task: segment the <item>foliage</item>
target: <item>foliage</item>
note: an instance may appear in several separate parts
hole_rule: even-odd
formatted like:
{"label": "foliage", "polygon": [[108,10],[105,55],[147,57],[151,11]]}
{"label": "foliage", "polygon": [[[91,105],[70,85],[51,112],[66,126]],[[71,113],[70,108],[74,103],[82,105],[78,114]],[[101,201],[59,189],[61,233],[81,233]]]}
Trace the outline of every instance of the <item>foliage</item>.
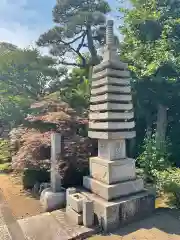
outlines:
{"label": "foliage", "polygon": [[8,162],[10,162],[11,158],[10,151],[10,145],[8,140],[0,139],[0,164]]}
{"label": "foliage", "polygon": [[60,92],[60,97],[61,95],[62,100],[66,102],[79,113],[82,113],[84,110],[89,108],[90,90],[90,81],[88,80],[89,74],[89,68],[74,68],[67,79],[62,84]]}
{"label": "foliage", "polygon": [[[42,34],[37,42],[38,46],[49,47],[50,49],[50,53],[55,56],[60,57],[59,63],[66,65],[77,66],[85,67],[88,63],[86,58],[83,56],[83,52],[87,50],[90,54],[91,58],[90,60],[90,64],[96,64],[99,60],[97,51],[98,47],[104,44],[105,36],[105,20],[106,22],[105,14],[110,12],[110,8],[108,4],[105,0],[83,0],[85,1],[77,0],[78,1],[70,0],[65,0],[61,1],[57,0],[55,6],[53,10],[53,20],[55,24],[57,24],[54,28],[43,34]],[[77,56],[81,61],[78,63],[75,61],[66,60],[69,59],[77,59]]]}
{"label": "foliage", "polygon": [[0,119],[2,120],[12,122],[20,122],[26,114],[30,112],[29,106],[33,101],[38,99],[43,96],[47,91],[51,91],[56,79],[56,82],[59,82],[59,77],[66,73],[66,69],[57,69],[54,67],[55,61],[51,57],[47,56],[41,56],[37,49],[20,49],[14,46],[13,48],[7,44],[3,43],[0,47],[1,54],[0,55]]}
{"label": "foliage", "polygon": [[12,172],[11,163],[3,163],[1,164],[0,165],[0,171],[6,173],[10,172],[11,170]]}
{"label": "foliage", "polygon": [[[177,29],[179,28],[180,20],[179,22],[180,5],[178,0],[170,1],[152,0],[148,1],[144,0],[129,0],[131,7],[127,9],[122,7],[120,11],[123,16],[123,23],[120,29],[123,36],[123,40],[121,44],[121,56],[123,60],[129,63],[129,68],[131,71],[133,80],[132,81],[134,101],[137,122],[141,121],[145,122],[145,126],[146,130],[154,128],[153,124],[157,124],[157,136],[165,136],[165,134],[170,134],[172,144],[175,140],[177,147],[177,136],[172,128],[168,126],[169,119],[173,119],[174,122],[178,123],[179,119],[176,115],[179,115],[179,110],[173,106],[178,105],[179,97],[179,92],[180,60],[179,56],[180,48],[180,36]],[[156,121],[158,114],[159,106],[163,106],[168,112],[168,118],[165,119],[167,124],[162,124],[160,129],[158,127],[158,122],[160,118]],[[137,133],[141,131],[141,129],[137,129]],[[178,146],[175,152],[173,150],[173,154],[178,150]],[[138,122],[136,126],[141,126]],[[172,136],[172,130],[175,133]]]}
{"label": "foliage", "polygon": [[176,168],[169,168],[169,169],[162,171],[154,171],[154,177],[156,181],[156,186],[158,193],[163,194],[163,193],[167,193],[170,194],[170,199],[169,199],[171,204],[176,205],[179,209],[180,207],[180,169]]}
{"label": "foliage", "polygon": [[22,180],[23,182],[23,187],[26,189],[32,189],[37,182],[40,183],[49,182],[50,180],[50,173],[45,169],[24,169],[23,174]]}
{"label": "foliage", "polygon": [[144,174],[147,181],[153,181],[154,179],[154,172],[155,170],[160,171],[164,170],[168,167],[170,166],[169,157],[169,155],[167,149],[168,145],[169,144],[165,143],[162,145],[165,147],[160,149],[156,148],[156,142],[154,134],[152,137],[146,137],[144,141],[143,150],[143,151],[137,159],[137,164],[144,170]]}

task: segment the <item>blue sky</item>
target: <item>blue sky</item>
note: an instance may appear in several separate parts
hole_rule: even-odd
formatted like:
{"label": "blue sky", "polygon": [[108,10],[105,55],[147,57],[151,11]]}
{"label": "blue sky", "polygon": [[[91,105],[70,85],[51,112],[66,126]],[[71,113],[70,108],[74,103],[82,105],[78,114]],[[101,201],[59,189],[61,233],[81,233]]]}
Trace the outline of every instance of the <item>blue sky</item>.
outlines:
{"label": "blue sky", "polygon": [[[40,34],[52,27],[52,14],[51,16],[52,9],[55,4],[56,0],[0,0],[0,41],[10,42],[17,45],[21,47],[26,47],[33,44],[33,42],[37,40]],[[108,0],[113,10],[113,18],[116,14],[117,0]]]}

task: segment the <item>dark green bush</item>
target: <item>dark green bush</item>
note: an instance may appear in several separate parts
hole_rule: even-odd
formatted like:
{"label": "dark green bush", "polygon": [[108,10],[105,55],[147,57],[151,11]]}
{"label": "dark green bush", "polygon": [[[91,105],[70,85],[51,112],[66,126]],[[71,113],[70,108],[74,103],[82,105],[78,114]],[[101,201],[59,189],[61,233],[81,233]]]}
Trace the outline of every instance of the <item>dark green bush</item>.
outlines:
{"label": "dark green bush", "polygon": [[23,183],[23,187],[26,189],[32,189],[35,183],[37,182],[41,183],[45,182],[49,182],[50,180],[50,173],[45,169],[36,170],[34,169],[25,169],[23,172],[23,179],[22,177]]}
{"label": "dark green bush", "polygon": [[137,165],[144,171],[145,179],[148,181],[154,181],[154,170],[161,171],[165,170],[166,169],[171,166],[171,165],[168,159],[169,159],[169,155],[167,149],[168,144],[166,143],[163,144],[164,147],[160,149],[157,149],[156,146],[155,136],[151,136],[153,137],[146,137],[144,141],[143,150],[142,154],[137,158]]}

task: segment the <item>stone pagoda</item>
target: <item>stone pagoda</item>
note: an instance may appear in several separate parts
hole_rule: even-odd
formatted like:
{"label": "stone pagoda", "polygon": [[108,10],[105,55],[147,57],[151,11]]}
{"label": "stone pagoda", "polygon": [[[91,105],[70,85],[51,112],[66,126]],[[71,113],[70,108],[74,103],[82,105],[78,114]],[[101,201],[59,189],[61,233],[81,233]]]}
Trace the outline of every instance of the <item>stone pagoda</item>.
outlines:
{"label": "stone pagoda", "polygon": [[130,139],[135,137],[135,126],[130,83],[130,74],[128,70],[128,65],[120,61],[114,41],[113,26],[113,21],[109,20],[107,23],[106,38],[106,43],[103,60],[100,64],[94,67],[93,72],[92,80],[91,101],[89,119],[89,137],[98,139],[98,156],[90,158],[89,162],[90,170],[90,176],[85,176],[83,180],[83,185],[86,190],[82,192],[94,202],[94,212],[98,221],[106,231],[114,228],[120,225],[142,217],[148,214],[154,210],[154,195],[145,190],[143,180],[136,176],[135,160],[127,157],[126,152],[126,139]]}

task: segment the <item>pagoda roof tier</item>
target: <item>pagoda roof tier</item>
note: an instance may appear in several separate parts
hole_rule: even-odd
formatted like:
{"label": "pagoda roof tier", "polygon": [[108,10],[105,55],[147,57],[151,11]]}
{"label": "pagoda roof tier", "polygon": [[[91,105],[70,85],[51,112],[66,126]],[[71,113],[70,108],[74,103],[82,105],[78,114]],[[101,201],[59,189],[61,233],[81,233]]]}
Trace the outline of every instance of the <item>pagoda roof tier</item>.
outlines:
{"label": "pagoda roof tier", "polygon": [[[131,101],[132,101],[132,95],[128,94],[129,95],[125,94],[123,95],[110,93],[106,93],[104,94],[95,96],[91,96],[90,101],[90,102],[95,104],[98,103],[110,102],[115,101],[118,103],[126,102],[127,103]],[[120,108],[119,110],[121,110]]]}
{"label": "pagoda roof tier", "polygon": [[105,60],[101,63],[95,66],[94,65],[93,72],[94,73],[96,73],[101,71],[107,68],[119,70],[123,70],[123,71],[128,69],[128,64],[122,62],[118,59],[108,59],[110,60]]}
{"label": "pagoda roof tier", "polygon": [[106,121],[115,120],[119,120],[117,119],[126,120],[133,119],[134,117],[134,112],[132,111],[130,112],[90,112],[89,116],[89,120],[108,120]]}
{"label": "pagoda roof tier", "polygon": [[107,85],[103,85],[105,86],[102,86],[98,88],[92,88],[91,91],[91,95],[96,95],[104,93],[109,93],[107,92],[113,93],[117,93],[122,94],[120,93],[124,94],[125,93],[130,94],[131,92],[131,87],[129,86],[123,86],[125,87],[119,86]]}
{"label": "pagoda roof tier", "polygon": [[129,130],[134,128],[135,126],[135,122],[133,120],[130,122],[120,122],[120,120],[119,118],[119,122],[108,122],[108,120],[103,122],[101,122],[89,121],[89,129],[98,130],[107,130],[105,131],[111,130],[109,131],[113,130],[117,130],[117,131],[122,129],[127,130],[125,129]]}
{"label": "pagoda roof tier", "polygon": [[92,82],[91,87],[94,88],[100,87],[101,86],[108,85],[112,84],[110,85],[123,86],[130,85],[130,79],[126,78],[128,79],[124,78],[108,77],[104,77],[104,78],[97,80],[93,79]]}
{"label": "pagoda roof tier", "polygon": [[126,70],[119,70],[108,68],[105,69],[99,72],[93,74],[92,79],[93,80],[97,80],[101,79],[105,77],[109,77],[122,78],[129,78],[130,76],[130,72]]}
{"label": "pagoda roof tier", "polygon": [[105,111],[122,110],[126,111],[134,109],[133,108],[133,104],[131,102],[127,103],[118,103],[107,102],[98,104],[92,105],[90,105],[90,111],[98,112],[101,111]]}
{"label": "pagoda roof tier", "polygon": [[120,139],[118,140],[123,139],[130,139],[135,137],[136,136],[136,132],[134,131],[119,131],[117,130],[116,132],[104,131],[94,131],[90,129],[88,132],[88,136],[91,138],[96,139],[110,139],[115,140]]}

